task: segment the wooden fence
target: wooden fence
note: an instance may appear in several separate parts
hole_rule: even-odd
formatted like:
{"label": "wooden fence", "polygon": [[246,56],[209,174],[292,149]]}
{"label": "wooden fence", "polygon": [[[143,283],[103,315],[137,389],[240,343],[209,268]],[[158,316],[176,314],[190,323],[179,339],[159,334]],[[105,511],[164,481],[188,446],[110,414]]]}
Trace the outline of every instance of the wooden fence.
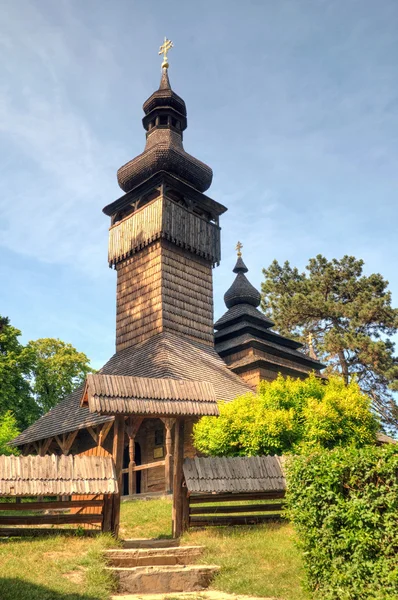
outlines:
{"label": "wooden fence", "polygon": [[[17,503],[15,497],[9,499],[12,501],[0,501],[0,536],[18,536],[67,533],[75,532],[77,528],[83,528],[84,533],[88,535],[112,530],[112,511],[114,499],[113,495],[107,494],[76,499],[70,500],[49,499],[45,501],[32,501],[25,499]],[[66,525],[76,525],[76,528],[54,528],[54,526],[64,526]],[[91,509],[88,515],[86,509]],[[47,525],[52,528],[42,528]]]}
{"label": "wooden fence", "polygon": [[252,525],[282,519],[284,515],[284,491],[272,491],[268,492],[242,493],[202,494],[187,494],[185,498],[183,513],[184,529],[194,527]]}

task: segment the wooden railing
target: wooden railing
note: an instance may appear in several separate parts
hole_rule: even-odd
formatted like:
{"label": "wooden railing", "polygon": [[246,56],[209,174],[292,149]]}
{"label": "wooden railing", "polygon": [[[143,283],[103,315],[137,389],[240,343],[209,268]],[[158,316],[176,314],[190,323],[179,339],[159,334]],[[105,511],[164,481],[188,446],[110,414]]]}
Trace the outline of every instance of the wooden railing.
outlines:
{"label": "wooden railing", "polygon": [[[243,493],[186,495],[186,507],[184,511],[184,529],[191,527],[251,525],[282,519],[284,514],[284,500],[285,492],[275,492]],[[231,504],[235,501],[239,504]]]}
{"label": "wooden railing", "polygon": [[[7,536],[36,535],[42,533],[64,533],[72,531],[65,529],[55,529],[45,530],[38,527],[45,525],[60,525],[97,526],[97,532],[104,531],[111,531],[112,495],[102,495],[92,499],[70,500],[62,501],[58,500],[40,501],[32,502],[28,501],[16,503],[14,497],[12,502],[0,502],[0,536]],[[85,508],[98,508],[98,512],[87,514]],[[24,526],[37,526],[36,530],[28,529]],[[42,513],[40,514],[21,514],[22,511],[29,513]],[[92,529],[87,533],[91,534],[96,531]]]}

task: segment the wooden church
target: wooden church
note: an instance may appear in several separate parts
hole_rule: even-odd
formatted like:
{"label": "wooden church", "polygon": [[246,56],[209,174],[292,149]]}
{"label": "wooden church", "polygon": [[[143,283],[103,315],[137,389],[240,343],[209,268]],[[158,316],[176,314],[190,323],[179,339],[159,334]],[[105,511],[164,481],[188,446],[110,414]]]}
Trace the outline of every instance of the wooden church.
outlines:
{"label": "wooden church", "polygon": [[212,182],[212,168],[184,151],[183,134],[187,127],[187,112],[184,100],[171,89],[168,73],[167,51],[171,45],[168,41],[161,47],[164,57],[159,88],[145,101],[143,123],[146,134],[145,150],[119,169],[117,175],[123,195],[102,210],[110,219],[108,263],[117,273],[116,352],[97,374],[88,376],[85,386],[68,396],[13,441],[26,454],[63,454],[105,456],[117,453],[116,465],[122,474],[122,494],[170,491],[173,485],[172,449],[181,447],[184,456],[191,457],[195,454],[191,439],[193,423],[203,415],[218,415],[217,401],[229,401],[254,389],[261,379],[273,380],[278,373],[305,378],[310,371],[319,372],[323,366],[314,358],[303,353],[300,344],[273,331],[273,322],[258,310],[261,295],[246,278],[247,269],[239,252],[234,272],[237,276],[224,296],[227,311],[214,325],[212,269],[220,262],[220,216],[228,209],[205,194]]}

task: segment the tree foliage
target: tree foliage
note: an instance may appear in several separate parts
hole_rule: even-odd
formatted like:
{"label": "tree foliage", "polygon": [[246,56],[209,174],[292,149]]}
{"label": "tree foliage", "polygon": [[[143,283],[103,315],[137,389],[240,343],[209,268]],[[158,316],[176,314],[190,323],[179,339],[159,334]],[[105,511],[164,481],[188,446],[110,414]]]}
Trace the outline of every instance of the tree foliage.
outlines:
{"label": "tree foliage", "polygon": [[32,358],[31,354],[26,352],[24,346],[17,340],[22,333],[10,324],[9,319],[0,316],[0,417],[9,411],[12,411],[20,428],[24,428],[31,424],[40,414],[36,402],[32,395],[29,378],[32,367]]}
{"label": "tree foliage", "polygon": [[309,261],[304,274],[287,262],[282,266],[275,260],[264,272],[265,280],[262,285],[262,307],[266,314],[271,317],[282,334],[292,336],[307,344],[311,333],[317,357],[328,366],[327,373],[341,373],[347,383],[355,376],[362,390],[369,394],[384,423],[394,428],[398,426],[398,409],[391,392],[398,389],[398,358],[394,354],[394,345],[390,337],[398,331],[398,309],[391,306],[391,294],[388,290],[388,282],[379,274],[363,275],[363,261],[347,255],[340,260],[334,259],[330,261],[319,255]]}
{"label": "tree foliage", "polygon": [[194,445],[202,453],[217,456],[240,456],[297,453],[316,447],[331,448],[336,446],[353,445],[360,446],[374,442],[379,423],[370,409],[370,399],[360,389],[356,381],[351,381],[347,386],[341,377],[332,376],[326,383],[313,375],[304,380],[279,377],[272,382],[262,382],[256,394],[247,394],[227,403],[219,403],[220,417],[203,417],[194,428]]}
{"label": "tree foliage", "polygon": [[288,481],[287,490],[288,515],[295,525],[302,549],[309,586],[315,597],[324,600],[392,600],[398,597],[398,566],[397,559],[398,537],[398,445],[389,445],[388,447],[338,448],[331,451],[320,451],[288,459],[287,468]]}
{"label": "tree foliage", "polygon": [[17,426],[16,418],[11,411],[8,411],[1,416],[0,417],[0,455],[5,454],[5,455],[16,454],[18,453],[17,449],[11,448],[8,444],[11,440],[15,438],[20,432]]}
{"label": "tree foliage", "polygon": [[89,365],[89,360],[85,354],[77,351],[72,345],[57,339],[47,338],[32,341],[24,346],[19,340],[21,332],[11,325],[8,318],[0,316],[0,430],[4,422],[4,431],[10,431],[14,437],[11,419],[15,419],[15,427],[20,430],[26,428],[40,416],[54,406],[65,396],[70,393],[83,382],[88,372],[92,371]]}
{"label": "tree foliage", "polygon": [[43,338],[28,343],[25,351],[31,355],[31,388],[38,406],[42,412],[46,412],[56,405],[62,398],[69,394],[83,383],[88,373],[94,371],[90,368],[88,357],[83,353],[76,350],[73,346],[58,339],[48,338]]}

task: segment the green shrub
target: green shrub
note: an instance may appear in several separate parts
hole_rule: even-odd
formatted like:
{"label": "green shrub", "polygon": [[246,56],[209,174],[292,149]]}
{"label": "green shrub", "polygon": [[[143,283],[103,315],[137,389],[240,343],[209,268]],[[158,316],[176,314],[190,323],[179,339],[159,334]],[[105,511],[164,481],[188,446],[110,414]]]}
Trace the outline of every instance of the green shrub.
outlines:
{"label": "green shrub", "polygon": [[194,428],[194,443],[196,448],[205,454],[221,456],[284,454],[291,452],[299,453],[305,448],[323,447],[330,448],[337,446],[352,445],[360,446],[374,442],[378,424],[370,409],[371,399],[362,392],[355,380],[346,386],[342,378],[333,376],[326,382],[312,375],[304,380],[280,377],[271,382],[260,382],[257,394],[250,393],[238,398],[231,402],[219,404],[220,417],[203,417]]}
{"label": "green shrub", "polygon": [[342,448],[289,458],[287,465],[288,483],[287,504],[290,517],[295,525],[303,551],[309,586],[317,598],[325,600],[397,600],[398,593],[398,446],[392,445],[388,447]]}

